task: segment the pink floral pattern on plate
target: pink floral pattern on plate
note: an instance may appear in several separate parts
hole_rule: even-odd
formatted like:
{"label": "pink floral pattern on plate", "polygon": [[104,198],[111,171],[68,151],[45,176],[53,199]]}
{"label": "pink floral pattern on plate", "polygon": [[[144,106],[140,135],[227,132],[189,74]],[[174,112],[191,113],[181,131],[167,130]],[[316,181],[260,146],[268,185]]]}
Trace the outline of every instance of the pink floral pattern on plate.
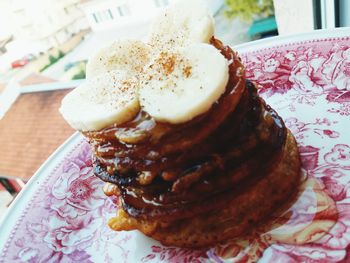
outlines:
{"label": "pink floral pattern on plate", "polygon": [[101,189],[103,183],[93,176],[89,145],[83,140],[72,146],[72,151],[59,164],[55,169],[45,174],[38,191],[27,201],[27,206],[7,239],[6,244],[0,251],[0,262],[117,262],[198,262],[253,262],[259,260],[263,262],[350,262],[350,137],[349,133],[350,119],[350,36],[341,38],[327,38],[284,45],[261,50],[257,45],[255,52],[241,53],[243,61],[247,67],[247,77],[259,84],[261,95],[278,111],[298,141],[304,171],[308,178],[303,186],[298,199],[285,216],[275,220],[275,229],[259,233],[247,240],[241,240],[218,246],[207,251],[183,249],[163,246],[137,232],[113,232],[107,226],[107,220],[116,212],[113,200],[104,196]]}
{"label": "pink floral pattern on plate", "polygon": [[277,219],[273,230],[267,231],[262,230],[248,240],[240,240],[212,248],[208,253],[210,259],[214,262],[290,262],[350,262],[350,255],[350,201],[350,136],[348,131],[350,124],[350,37],[332,39],[323,39],[298,43],[293,43],[273,48],[258,50],[244,54],[242,58],[248,70],[247,76],[259,85],[260,94],[284,119],[286,124],[293,133],[298,143],[304,172],[307,178],[297,201],[287,212],[288,217]]}
{"label": "pink floral pattern on plate", "polygon": [[[102,262],[115,262],[116,258],[120,262],[157,262],[165,260],[169,262],[201,262],[205,255],[205,251],[186,250],[177,248],[164,247],[136,232],[115,232],[110,230],[107,225],[107,220],[114,215],[116,208],[112,199],[106,197],[102,191],[103,182],[93,175],[90,146],[85,140],[81,141],[52,174],[46,184],[42,185],[40,193],[27,203],[30,207],[21,223],[15,231],[14,237],[8,241],[8,249],[1,252],[0,262]],[[135,254],[132,250],[135,246],[139,247],[141,253]],[[143,242],[149,245],[142,247]]]}

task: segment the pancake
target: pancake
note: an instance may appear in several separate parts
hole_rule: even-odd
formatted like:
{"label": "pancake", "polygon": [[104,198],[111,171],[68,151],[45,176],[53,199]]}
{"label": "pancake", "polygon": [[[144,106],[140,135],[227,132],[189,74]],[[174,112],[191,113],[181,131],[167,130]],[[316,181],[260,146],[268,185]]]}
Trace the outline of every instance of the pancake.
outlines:
{"label": "pancake", "polygon": [[286,128],[282,118],[259,96],[257,84],[246,78],[244,65],[237,53],[214,37],[214,19],[201,0],[187,2],[183,0],[164,10],[156,19],[147,42],[135,40],[119,40],[97,52],[88,62],[86,82],[72,91],[63,99],[60,111],[69,124],[85,136],[91,145],[94,174],[106,183],[103,189],[107,197],[112,195],[117,207],[117,215],[109,220],[109,226],[116,231],[138,230],[166,245],[190,248],[205,248],[252,233],[258,226],[269,223],[275,216],[276,211],[283,210],[298,191],[300,180],[300,160],[296,142],[290,131]]}
{"label": "pancake", "polygon": [[209,111],[188,122],[177,125],[158,122],[141,110],[133,120],[120,125],[113,125],[98,131],[84,132],[94,150],[93,162],[95,175],[108,183],[104,189],[107,195],[114,195],[118,197],[118,207],[117,216],[109,220],[109,224],[112,229],[117,231],[137,229],[164,244],[182,247],[207,247],[226,240],[237,238],[254,230],[260,224],[267,223],[273,213],[289,201],[296,191],[300,178],[300,160],[295,140],[278,114],[258,95],[256,85],[244,78],[244,68],[236,53],[213,37],[210,43],[221,52],[231,63],[229,67],[229,79],[225,92]]}
{"label": "pancake", "polygon": [[229,76],[224,92],[209,110],[184,123],[173,124],[157,121],[142,108],[131,120],[122,123],[114,124],[99,130],[82,132],[93,148],[93,162],[95,175],[109,184],[103,189],[108,196],[113,195],[117,196],[118,204],[117,216],[109,220],[109,224],[112,229],[118,231],[138,230],[164,244],[191,248],[206,247],[247,234],[260,224],[267,223],[274,212],[287,203],[296,192],[300,179],[300,162],[297,146],[293,136],[285,126],[282,119],[258,94],[256,85],[245,78],[245,70],[238,55],[232,49],[213,37],[210,42],[229,62],[228,69]]}
{"label": "pancake", "polygon": [[[183,247],[197,248],[208,247],[214,244],[239,237],[248,234],[262,224],[268,223],[274,213],[282,206],[292,200],[300,183],[300,162],[297,145],[292,134],[288,131],[286,142],[283,148],[281,159],[275,164],[273,169],[265,176],[256,181],[247,183],[243,186],[240,191],[231,191],[223,197],[225,204],[224,208],[212,210],[206,213],[199,214],[187,219],[182,220],[169,223],[165,221],[137,219],[131,216],[121,208],[118,211],[117,217],[110,219],[109,226],[116,231],[125,230],[137,229],[149,236],[161,242],[162,244]],[[217,198],[213,202],[221,202]]]}
{"label": "pancake", "polygon": [[[106,168],[102,166],[97,160],[94,161],[95,165],[95,174],[103,180],[107,182],[115,183],[119,186],[121,194],[123,197],[122,201],[124,209],[133,216],[150,218],[151,217],[165,217],[175,220],[179,218],[187,217],[204,209],[213,209],[205,199],[223,192],[233,188],[239,188],[241,183],[247,180],[256,180],[266,172],[277,162],[280,157],[281,147],[284,144],[286,133],[284,126],[279,126],[282,121],[279,116],[260,99],[256,102],[263,108],[259,112],[259,124],[247,134],[246,129],[242,129],[240,136],[234,135],[237,143],[228,144],[224,150],[215,153],[215,158],[209,159],[202,163],[193,164],[180,170],[181,176],[176,176],[173,181],[166,181],[161,178],[155,179],[151,184],[145,185],[140,185],[135,177],[115,173],[111,176],[106,172]],[[252,84],[248,82],[247,85],[256,95],[256,90]],[[205,200],[206,206],[197,205]],[[218,207],[218,201],[213,204]],[[230,130],[223,130],[226,132]]]}

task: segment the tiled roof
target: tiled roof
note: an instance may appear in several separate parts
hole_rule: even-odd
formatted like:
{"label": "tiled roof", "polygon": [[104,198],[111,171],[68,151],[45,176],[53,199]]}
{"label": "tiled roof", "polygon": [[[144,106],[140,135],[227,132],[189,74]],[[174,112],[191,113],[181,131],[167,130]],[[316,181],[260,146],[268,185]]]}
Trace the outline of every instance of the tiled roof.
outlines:
{"label": "tiled roof", "polygon": [[0,121],[0,175],[13,176],[19,177],[25,180],[29,179],[33,174],[55,149],[60,145],[73,133],[73,129],[64,121],[58,111],[59,106],[62,99],[70,90],[58,90],[54,91],[47,91],[21,94],[5,115]]}
{"label": "tiled roof", "polygon": [[34,73],[31,73],[19,82],[19,84],[24,86],[27,85],[38,84],[54,82],[56,81],[52,79],[42,75]]}

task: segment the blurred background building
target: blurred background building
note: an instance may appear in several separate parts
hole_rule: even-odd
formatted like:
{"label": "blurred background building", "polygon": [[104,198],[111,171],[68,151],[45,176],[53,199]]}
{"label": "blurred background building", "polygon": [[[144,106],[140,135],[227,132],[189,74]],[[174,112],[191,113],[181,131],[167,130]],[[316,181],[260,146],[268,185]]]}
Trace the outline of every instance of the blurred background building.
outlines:
{"label": "blurred background building", "polygon": [[96,0],[94,1],[90,1],[83,4],[81,6],[88,20],[90,26],[93,31],[107,30],[109,29],[127,26],[133,23],[137,23],[141,21],[147,21],[154,16],[158,8],[168,5],[171,0],[146,0],[142,1],[134,0],[123,0],[119,1],[111,0]]}
{"label": "blurred background building", "polygon": [[[0,16],[1,24],[7,26],[2,26],[0,32],[0,40],[7,42],[2,47],[5,57],[1,57],[0,64],[3,70],[9,67],[9,63],[27,56],[30,58],[41,54],[54,47],[58,47],[75,35],[84,30],[89,28],[84,14],[79,7],[81,0],[64,0],[60,1],[52,0],[32,0],[28,1],[16,0],[0,0]],[[11,39],[11,41],[6,41],[6,39]]]}

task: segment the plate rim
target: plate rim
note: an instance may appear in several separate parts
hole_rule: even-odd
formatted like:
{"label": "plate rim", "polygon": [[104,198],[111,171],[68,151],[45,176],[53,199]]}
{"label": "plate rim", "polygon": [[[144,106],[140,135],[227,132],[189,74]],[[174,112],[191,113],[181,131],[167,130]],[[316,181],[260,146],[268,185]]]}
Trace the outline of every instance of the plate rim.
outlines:
{"label": "plate rim", "polygon": [[295,45],[300,43],[309,42],[314,42],[321,41],[326,39],[333,40],[345,37],[348,38],[350,37],[350,27],[340,27],[342,28],[325,29],[321,29],[308,32],[271,37],[263,39],[252,41],[245,43],[232,46],[232,48],[240,54],[245,54],[254,53],[262,50],[266,50],[274,48],[280,48],[286,46]]}
{"label": "plate rim", "polygon": [[[71,136],[62,143],[48,158],[39,168],[34,174],[28,181],[20,192],[15,198],[11,204],[7,209],[5,213],[0,221],[0,228],[1,232],[0,239],[0,262],[2,261],[1,256],[7,249],[6,245],[8,238],[12,238],[13,232],[17,229],[17,225],[21,223],[23,214],[28,202],[33,198],[33,194],[40,189],[43,183],[48,179],[50,174],[59,166],[60,162],[64,160],[64,157],[75,149],[72,145],[79,146],[83,141],[83,136],[78,132],[74,132]],[[47,176],[41,176],[48,170]],[[10,221],[11,217],[16,220]],[[27,198],[27,202],[22,202]],[[62,156],[62,158],[58,157]]]}
{"label": "plate rim", "polygon": [[[28,205],[28,202],[33,198],[33,194],[40,189],[49,177],[49,176],[58,166],[64,159],[65,156],[74,150],[84,141],[83,137],[79,132],[75,132],[53,152],[34,174],[29,180],[22,190],[17,196],[0,220],[0,228],[1,232],[0,239],[0,261],[2,261],[1,256],[8,248],[6,247],[9,243],[6,242],[14,235],[18,225],[22,222],[24,211]],[[238,53],[243,54],[253,53],[268,49],[280,48],[286,46],[295,45],[306,42],[322,41],[329,40],[329,41],[341,38],[350,38],[350,27],[343,28],[319,30],[300,34],[294,34],[282,36],[278,36],[246,43],[238,45],[233,47]]]}

